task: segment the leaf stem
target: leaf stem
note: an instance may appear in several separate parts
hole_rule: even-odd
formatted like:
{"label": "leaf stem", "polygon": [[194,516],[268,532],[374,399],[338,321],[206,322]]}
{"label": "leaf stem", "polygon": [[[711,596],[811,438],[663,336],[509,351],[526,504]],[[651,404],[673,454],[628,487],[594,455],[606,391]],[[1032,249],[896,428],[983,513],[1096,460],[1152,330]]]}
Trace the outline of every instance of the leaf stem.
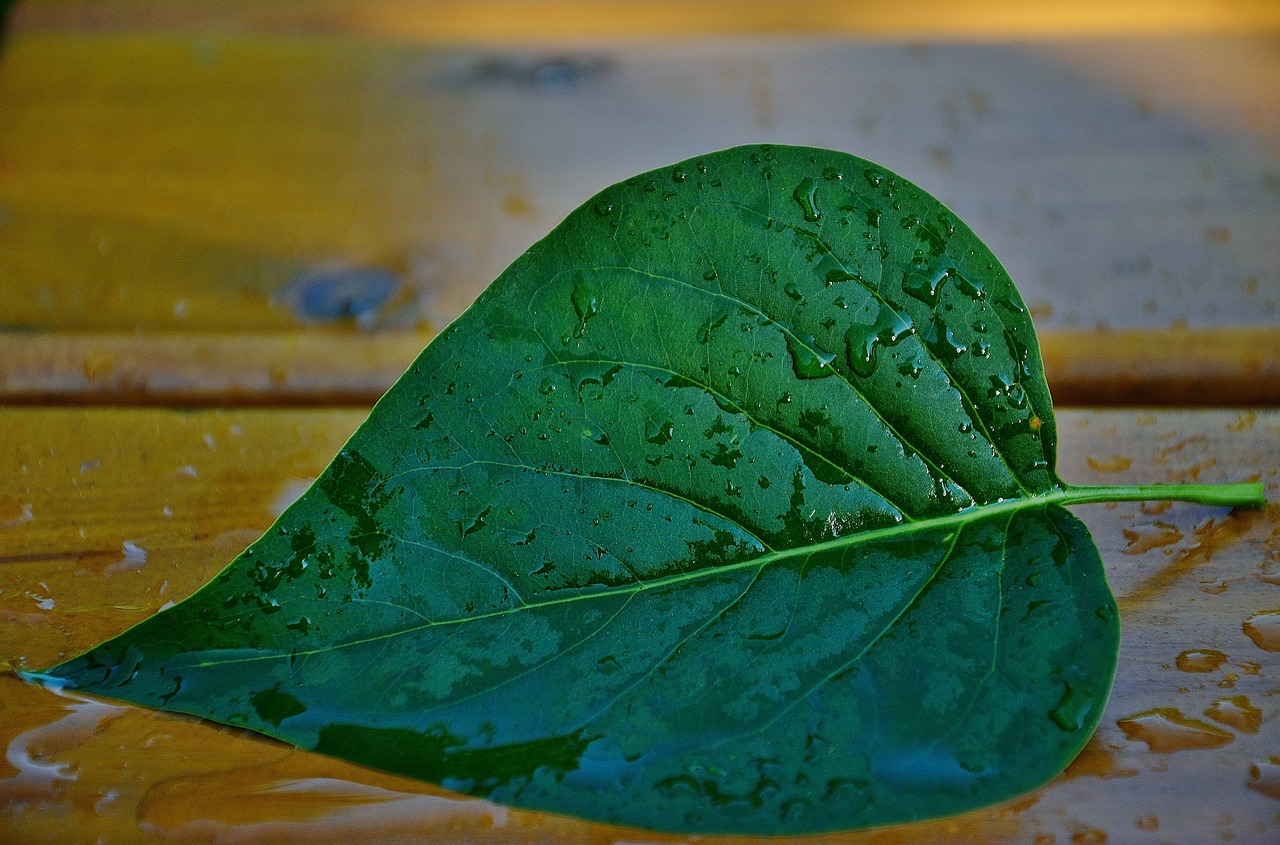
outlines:
{"label": "leaf stem", "polygon": [[1245,482],[1220,484],[1160,484],[1068,487],[1060,504],[1081,504],[1103,502],[1134,501],[1182,501],[1215,506],[1260,508],[1266,505],[1263,482]]}

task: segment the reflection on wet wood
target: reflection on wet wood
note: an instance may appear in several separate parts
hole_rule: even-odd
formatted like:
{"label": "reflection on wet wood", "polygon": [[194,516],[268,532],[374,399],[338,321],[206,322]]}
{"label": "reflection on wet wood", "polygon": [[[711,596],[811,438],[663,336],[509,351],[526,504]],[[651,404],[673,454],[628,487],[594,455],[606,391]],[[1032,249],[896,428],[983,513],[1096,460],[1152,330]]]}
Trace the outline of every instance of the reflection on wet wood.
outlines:
{"label": "reflection on wet wood", "polygon": [[[926,824],[813,839],[824,843],[1006,843],[1131,840],[1138,831],[1167,831],[1184,841],[1272,842],[1277,834],[1275,730],[1280,653],[1270,649],[1271,618],[1280,618],[1280,526],[1274,510],[1236,513],[1185,504],[1126,503],[1077,508],[1098,543],[1123,611],[1124,636],[1116,685],[1098,734],[1068,771],[1042,790],[1003,806]],[[0,660],[10,666],[40,667],[100,640],[193,591],[256,537],[320,470],[364,417],[361,411],[285,410],[10,409],[0,411],[0,441],[13,445],[0,458]],[[115,841],[368,842],[675,842],[674,838],[503,808],[184,717],[69,697],[0,676],[8,764],[0,764],[0,838],[37,841],[74,831]],[[1059,414],[1061,473],[1074,483],[1262,479],[1272,502],[1279,496],[1280,412],[1068,411]],[[1135,549],[1126,532],[1141,534],[1156,522],[1177,530],[1178,541]]]}

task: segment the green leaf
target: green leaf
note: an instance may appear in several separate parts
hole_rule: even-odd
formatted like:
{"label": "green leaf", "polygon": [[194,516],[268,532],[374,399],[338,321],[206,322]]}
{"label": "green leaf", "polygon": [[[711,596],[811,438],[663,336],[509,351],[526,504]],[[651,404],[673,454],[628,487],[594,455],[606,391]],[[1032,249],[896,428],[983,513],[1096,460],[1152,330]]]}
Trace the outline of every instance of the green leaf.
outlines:
{"label": "green leaf", "polygon": [[[1063,503],[1160,496],[1150,488],[1068,488],[1054,473],[1054,422],[1031,321],[1011,281],[979,239],[938,202],[904,179],[848,154],[800,148],[746,147],[713,154],[609,187],[521,257],[415,361],[313,487],[267,533],[198,594],[46,674],[79,689],[250,728],[295,744],[513,805],[644,827],[696,832],[793,833],[877,825],[961,811],[1021,794],[1055,776],[1083,745],[1099,720],[1116,666],[1118,619],[1095,546]],[[1260,485],[1237,485],[1216,493],[1178,487],[1163,494],[1236,503],[1260,499]]]}

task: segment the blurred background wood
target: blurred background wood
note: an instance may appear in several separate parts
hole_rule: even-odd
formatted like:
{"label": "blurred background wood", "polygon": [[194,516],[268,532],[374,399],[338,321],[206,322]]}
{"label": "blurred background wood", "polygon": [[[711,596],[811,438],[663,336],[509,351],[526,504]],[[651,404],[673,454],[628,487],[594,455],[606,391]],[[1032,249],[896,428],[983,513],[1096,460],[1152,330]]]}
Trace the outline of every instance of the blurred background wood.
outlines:
{"label": "blurred background wood", "polygon": [[[1019,284],[1049,345],[1073,350],[1049,361],[1050,382],[1067,402],[1123,402],[1146,362],[1128,351],[1159,348],[1161,333],[1174,329],[1207,365],[1182,367],[1183,388],[1146,390],[1141,401],[1177,404],[1186,394],[1234,402],[1247,381],[1250,402],[1280,402],[1280,345],[1268,334],[1254,344],[1220,343],[1215,332],[1275,328],[1280,297],[1280,56],[1275,3],[1201,4],[1082,6],[1031,6],[1019,13],[969,4],[926,4],[860,21],[851,4],[818,4],[790,19],[773,3],[684,5],[659,3],[274,3],[19,3],[0,62],[0,324],[0,365],[0,401],[133,402],[156,396],[216,406],[228,388],[258,404],[306,401],[280,374],[312,367],[288,357],[296,338],[322,334],[336,359],[365,362],[363,377],[348,364],[306,382],[318,395],[366,404],[516,256],[601,187],[647,169],[734,144],[767,140],[847,149],[908,176],[947,203],[988,242]],[[240,336],[280,352],[258,362],[227,347],[180,374],[165,363],[175,341],[217,346],[207,335]],[[600,38],[542,37],[569,19]],[[107,363],[127,380],[87,378]],[[641,19],[667,22],[661,33],[639,25]]]}
{"label": "blurred background wood", "polygon": [[[13,5],[0,52],[0,667],[40,666],[83,648],[188,595],[256,537],[319,472],[415,354],[519,253],[605,184],[733,143],[765,141],[832,146],[883,163],[943,199],[987,241],[1020,285],[1040,331],[1047,373],[1058,402],[1077,405],[1255,406],[1230,410],[1068,410],[1059,414],[1061,475],[1073,483],[1263,479],[1271,505],[1263,513],[1137,503],[1077,509],[1096,537],[1125,618],[1120,673],[1100,730],[1081,758],[1053,784],[1009,805],[937,822],[820,839],[831,843],[1275,842],[1280,835],[1280,511],[1277,502],[1280,400],[1280,3],[1262,2],[918,2],[907,4],[541,0],[284,0],[280,3],[44,0]],[[0,841],[599,842],[678,840],[497,807],[186,718],[59,696],[0,674]]]}
{"label": "blurred background wood", "polygon": [[138,29],[182,31],[228,29],[274,32],[353,32],[400,39],[420,39],[438,42],[592,38],[668,38],[755,34],[837,35],[935,40],[1009,38],[1063,38],[1119,34],[1142,35],[1280,32],[1280,10],[1269,0],[1137,0],[1124,3],[1090,0],[1066,3],[1043,0],[918,0],[910,4],[871,6],[839,0],[813,0],[794,7],[768,0],[563,0],[377,0],[282,0],[269,4],[246,0],[221,0],[212,4],[191,0],[126,0],[110,4],[86,0],[46,0],[22,3],[16,24],[25,28],[86,30]]}

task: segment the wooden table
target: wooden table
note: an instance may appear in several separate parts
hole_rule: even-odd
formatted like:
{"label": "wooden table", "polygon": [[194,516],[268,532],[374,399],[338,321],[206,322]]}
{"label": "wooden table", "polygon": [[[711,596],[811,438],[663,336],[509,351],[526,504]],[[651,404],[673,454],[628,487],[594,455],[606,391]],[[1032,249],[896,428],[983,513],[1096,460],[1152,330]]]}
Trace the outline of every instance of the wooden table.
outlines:
{"label": "wooden table", "polygon": [[[832,146],[884,163],[942,198],[988,242],[1018,282],[1039,326],[1061,431],[1061,474],[1072,483],[1263,479],[1271,505],[1259,512],[1142,504],[1077,508],[1099,545],[1124,616],[1124,637],[1115,691],[1095,739],[1071,768],[1047,788],[1007,805],[939,822],[825,838],[835,842],[1277,842],[1280,834],[1280,278],[1280,14],[1273,3],[981,4],[920,2],[871,14],[823,1],[781,15],[778,3],[524,2],[151,3],[17,3],[0,50],[0,666],[39,667],[81,650],[193,591],[257,536],[321,469],[409,360],[514,257],[598,188],[646,169],[720,147],[757,140]],[[0,675],[0,842],[113,842],[581,842],[680,840],[498,807],[186,718],[64,696]]]}

